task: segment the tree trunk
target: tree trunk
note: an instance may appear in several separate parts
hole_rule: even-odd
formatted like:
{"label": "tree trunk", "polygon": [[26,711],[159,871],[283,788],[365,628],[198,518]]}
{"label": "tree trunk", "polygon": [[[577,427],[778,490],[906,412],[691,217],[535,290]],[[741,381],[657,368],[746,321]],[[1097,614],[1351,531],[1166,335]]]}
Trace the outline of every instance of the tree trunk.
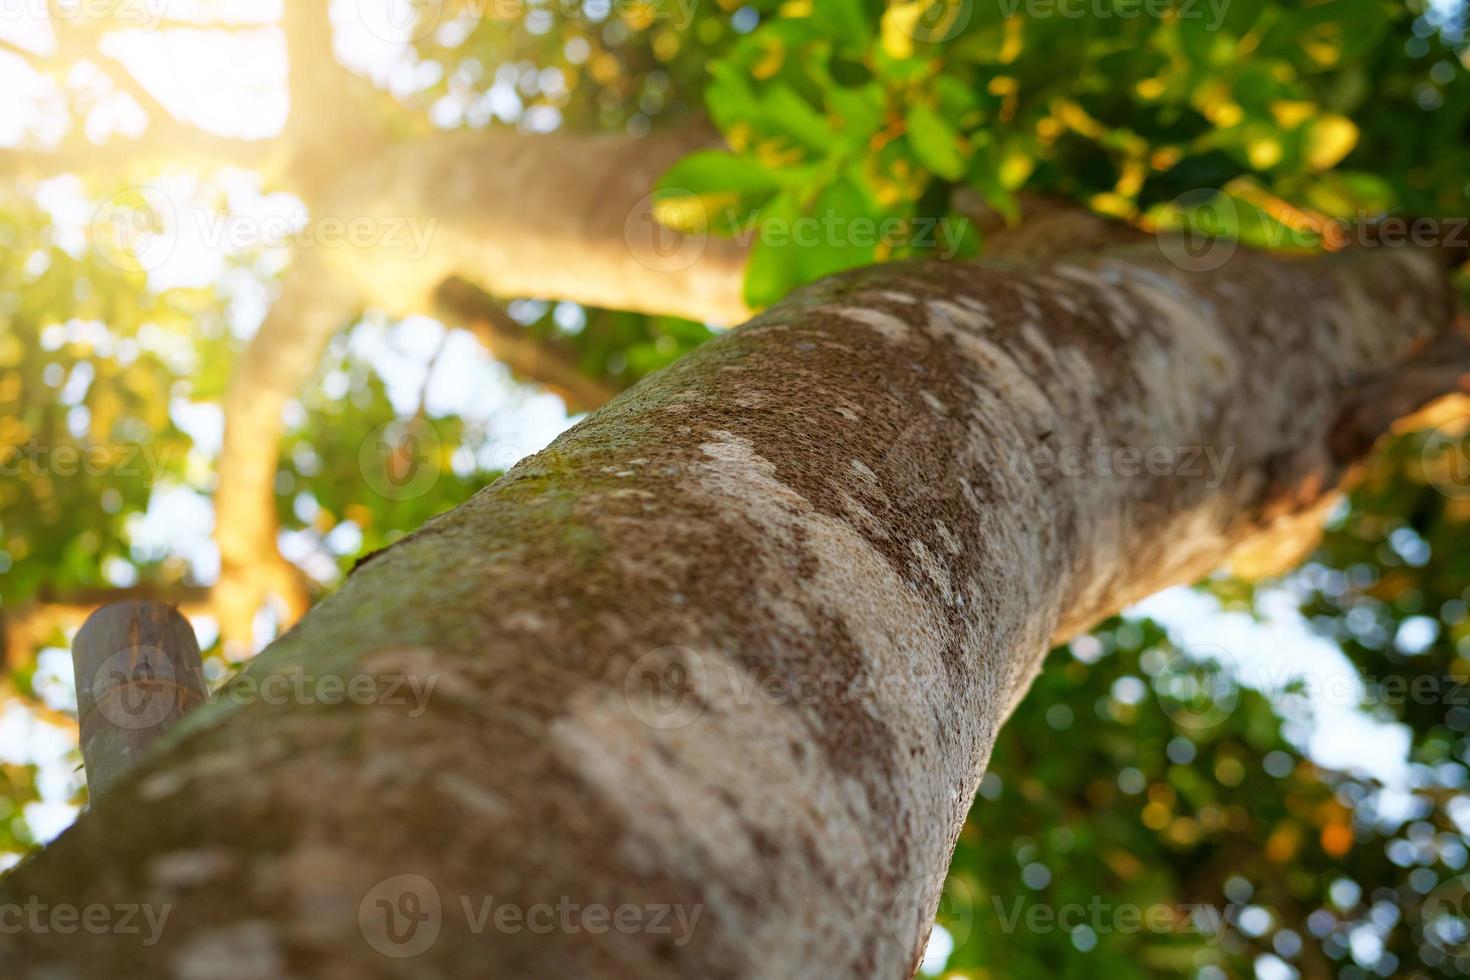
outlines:
{"label": "tree trunk", "polygon": [[[1317,506],[1346,464],[1343,405],[1451,321],[1454,299],[1434,254],[1385,247],[1307,263],[1240,251],[1214,272],[1181,272],[1149,240],[1041,262],[888,265],[842,275],[808,288],[617,399],[479,495],[367,562],[221,695],[164,737],[161,748],[51,847],[0,884],[0,903],[145,908],[162,927],[125,935],[31,928],[3,939],[5,976],[94,977],[900,977],[915,969],[951,852],[1001,722],[1023,694],[1048,646],[1160,587],[1196,578]],[[269,677],[295,678],[281,696],[253,687]]]}

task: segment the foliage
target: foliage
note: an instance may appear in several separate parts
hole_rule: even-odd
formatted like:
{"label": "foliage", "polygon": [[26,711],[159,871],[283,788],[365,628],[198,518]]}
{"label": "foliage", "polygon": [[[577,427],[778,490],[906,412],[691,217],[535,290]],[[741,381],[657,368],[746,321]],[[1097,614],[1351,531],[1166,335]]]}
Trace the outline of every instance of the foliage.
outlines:
{"label": "foliage", "polygon": [[[1059,651],[1002,736],[956,854],[939,921],[960,940],[947,968],[965,976],[1252,976],[1262,956],[1311,976],[1459,975],[1470,962],[1459,928],[1463,920],[1440,921],[1433,901],[1464,874],[1467,853],[1457,816],[1465,766],[1429,777],[1406,804],[1371,780],[1321,769],[1284,735],[1279,705],[1223,675],[1187,664],[1155,623],[1114,620],[1080,643]],[[1179,677],[1204,676],[1217,681],[1180,700]]]}
{"label": "foliage", "polygon": [[[746,293],[757,306],[772,302],[795,285],[847,266],[908,255],[972,253],[978,244],[964,190],[1005,216],[1017,214],[1017,192],[1060,196],[1147,226],[1216,220],[1222,230],[1260,244],[1318,246],[1330,221],[1360,221],[1399,208],[1423,215],[1464,215],[1470,148],[1463,136],[1470,114],[1462,29],[1432,11],[1371,0],[1335,0],[1302,6],[1239,0],[1208,8],[1200,3],[1140,4],[1117,0],[1089,4],[1027,0],[917,0],[885,6],[864,0],[802,0],[783,5],[712,63],[704,98],[730,149],[688,158],[663,177],[664,214],[671,223],[729,234],[815,216],[831,225],[862,220],[903,229],[879,243],[857,247],[850,232],[793,238],[757,234]],[[931,241],[928,222],[948,218],[940,227],[964,229]]]}
{"label": "foliage", "polygon": [[42,590],[64,595],[85,588],[118,584],[108,573],[118,563],[138,566],[135,572],[169,573],[130,548],[126,527],[129,517],[144,508],[157,485],[183,480],[190,441],[169,416],[171,399],[192,397],[222,366],[229,343],[208,290],[175,290],[159,296],[148,289],[141,276],[121,270],[93,249],[69,250],[58,244],[44,211],[12,200],[0,204],[0,233],[7,251],[20,259],[0,269],[0,457],[5,479],[0,482],[0,571],[5,575],[5,603],[20,603]]}

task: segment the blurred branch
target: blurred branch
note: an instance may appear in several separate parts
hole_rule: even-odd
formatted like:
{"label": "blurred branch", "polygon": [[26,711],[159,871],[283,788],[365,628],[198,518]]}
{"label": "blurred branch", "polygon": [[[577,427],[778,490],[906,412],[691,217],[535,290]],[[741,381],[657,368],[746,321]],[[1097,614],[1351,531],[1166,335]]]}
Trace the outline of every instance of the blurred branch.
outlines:
{"label": "blurred branch", "polygon": [[0,613],[0,666],[5,674],[32,661],[36,651],[58,633],[79,625],[97,608],[113,602],[134,599],[145,599],[165,602],[177,607],[188,616],[211,614],[211,590],[207,587],[176,584],[147,583],[140,586],[78,590],[61,596],[44,592],[35,599]]}
{"label": "blurred branch", "polygon": [[364,112],[363,81],[336,60],[329,0],[293,0],[285,5],[282,21],[287,47],[289,108],[284,135],[293,150],[291,168],[293,176],[302,186],[298,192],[310,199],[334,181],[343,168],[376,152],[381,139],[377,126]]}
{"label": "blurred branch", "polygon": [[1451,418],[1464,417],[1470,407],[1470,317],[1460,315],[1456,331],[1435,337],[1404,365],[1358,383],[1344,395],[1332,439],[1332,450],[1339,459],[1357,459],[1380,437],[1391,432],[1399,433],[1441,424]]}
{"label": "blurred branch", "polygon": [[511,317],[495,299],[465,280],[456,277],[445,281],[436,294],[438,312],[446,323],[462,326],[477,337],[485,347],[517,377],[537,383],[563,398],[571,412],[591,411],[609,400],[619,391],[618,387],[604,380],[591,377],[580,368],[576,351],[568,344],[555,338],[537,336]]}
{"label": "blurred branch", "polygon": [[[51,20],[57,39],[57,51],[47,58],[12,42],[0,40],[0,49],[23,59],[38,73],[61,78],[79,61],[91,62],[148,114],[148,125],[142,136],[94,144],[77,125],[56,147],[0,149],[0,177],[11,179],[71,173],[110,175],[143,169],[234,166],[263,170],[279,168],[294,153],[291,166],[304,172],[295,175],[303,181],[322,178],[350,154],[363,152],[365,127],[354,124],[359,117],[349,92],[362,83],[334,59],[326,2],[303,0],[287,5],[283,20],[291,62],[291,114],[283,137],[255,141],[219,136],[180,120],[127,67],[121,59],[103,50],[103,40],[112,28],[102,23],[85,22],[53,12]],[[261,30],[260,25],[212,25],[211,30]],[[180,22],[180,26],[199,27],[194,22]]]}
{"label": "blurred branch", "polygon": [[375,240],[333,252],[343,274],[353,279],[370,303],[398,316],[434,308],[437,288],[449,277],[460,276],[493,296],[568,300],[586,305],[644,313],[673,315],[724,325],[739,323],[752,313],[742,297],[747,250],[742,242],[712,234],[679,234],[661,226],[653,212],[652,190],[661,175],[688,153],[718,145],[717,137],[701,125],[636,137],[615,133],[525,133],[502,128],[478,132],[441,132],[356,159],[337,173],[319,202],[325,214],[350,215],[383,231]]}
{"label": "blurred branch", "polygon": [[210,168],[226,166],[244,167],[264,171],[270,169],[281,154],[281,144],[273,140],[248,140],[217,136],[185,127],[179,127],[164,134],[149,131],[135,139],[114,139],[102,144],[94,143],[78,132],[51,148],[0,149],[0,179],[45,178],[65,173],[119,177],[132,173],[157,171],[167,168]]}
{"label": "blurred branch", "polygon": [[434,351],[427,363],[417,402],[416,415],[421,419],[427,419],[427,408],[430,386],[450,339],[450,331],[446,329],[441,335]]}
{"label": "blurred branch", "polygon": [[101,70],[119,88],[135,100],[150,116],[150,127],[195,129],[183,123],[169,110],[139,81],[119,58],[102,50],[103,40],[108,32],[106,28],[71,18],[52,16],[52,26],[57,38],[58,50],[54,60],[53,73],[65,74],[76,62],[87,60]]}
{"label": "blurred branch", "polygon": [[5,39],[0,39],[0,51],[11,54],[27,62],[30,67],[39,73],[45,73],[46,67],[40,55],[27,48]]}
{"label": "blurred branch", "polygon": [[91,61],[148,113],[149,123],[142,135],[134,138],[118,137],[100,145],[87,138],[81,126],[75,126],[55,147],[0,149],[0,178],[47,177],[62,173],[118,175],[142,169],[233,166],[265,168],[282,150],[275,140],[249,140],[219,136],[181,122],[114,57],[100,51],[100,33],[83,31],[73,26],[58,29],[59,49],[54,63],[49,64],[31,51],[0,40],[0,49],[24,58],[39,74],[59,74],[80,59]]}
{"label": "blurred branch", "polygon": [[277,545],[275,486],[282,431],[282,411],[308,382],[328,341],[351,317],[358,304],[357,294],[322,264],[317,250],[301,248],[284,275],[278,298],[237,362],[224,403],[225,430],[218,465],[215,538],[221,561],[220,579],[212,597],[226,643],[249,645],[255,613],[268,593],[285,600],[288,624],[303,615],[311,601],[309,582],[302,572],[280,555]]}

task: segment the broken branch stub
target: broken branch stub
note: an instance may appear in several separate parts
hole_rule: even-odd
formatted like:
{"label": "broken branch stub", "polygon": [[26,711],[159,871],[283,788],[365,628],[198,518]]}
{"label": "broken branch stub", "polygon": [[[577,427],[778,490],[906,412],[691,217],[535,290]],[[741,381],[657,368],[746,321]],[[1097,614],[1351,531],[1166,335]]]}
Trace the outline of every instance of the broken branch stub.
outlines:
{"label": "broken branch stub", "polygon": [[171,605],[146,599],[112,603],[95,611],[82,626],[73,645],[80,739],[90,794],[94,802],[116,784],[156,737],[207,699],[200,649],[189,621]]}

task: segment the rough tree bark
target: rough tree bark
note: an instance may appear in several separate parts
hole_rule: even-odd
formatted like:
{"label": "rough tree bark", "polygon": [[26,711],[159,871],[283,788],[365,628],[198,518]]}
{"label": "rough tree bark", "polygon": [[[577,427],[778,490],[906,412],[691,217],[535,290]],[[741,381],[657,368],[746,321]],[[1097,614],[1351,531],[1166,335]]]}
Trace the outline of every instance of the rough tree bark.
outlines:
{"label": "rough tree bark", "polygon": [[[1181,272],[1148,240],[1045,259],[867,268],[813,285],[612,402],[481,494],[371,560],[254,663],[239,684],[297,675],[286,704],[241,692],[195,713],[96,811],[0,884],[0,902],[170,906],[156,945],[114,934],[28,932],[0,946],[5,975],[51,980],[88,977],[900,977],[914,970],[952,848],[1001,722],[1026,689],[1048,646],[1159,587],[1195,578],[1316,506],[1364,440],[1341,429],[1368,416],[1342,408],[1452,320],[1454,299],[1434,254],[1381,248],[1305,263],[1241,251],[1215,272]],[[573,928],[497,927],[496,908],[567,904],[680,908],[685,928],[628,932],[573,916]],[[332,698],[323,679],[370,684],[374,697]]]}

